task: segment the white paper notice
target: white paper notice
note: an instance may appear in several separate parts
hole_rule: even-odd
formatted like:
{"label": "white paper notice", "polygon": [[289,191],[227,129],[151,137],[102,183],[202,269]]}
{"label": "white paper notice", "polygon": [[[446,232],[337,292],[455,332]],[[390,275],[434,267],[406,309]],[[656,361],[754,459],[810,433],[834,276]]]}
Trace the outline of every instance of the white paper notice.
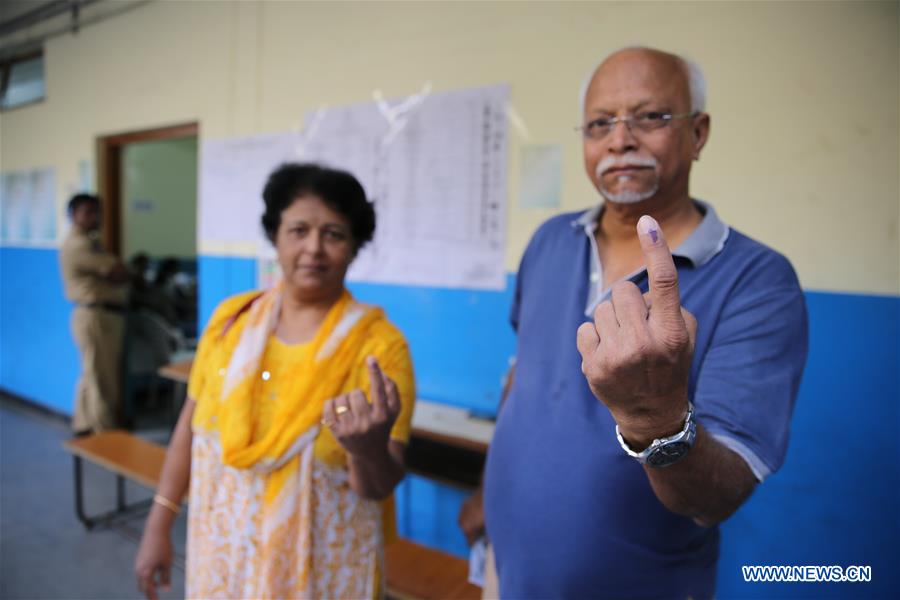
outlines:
{"label": "white paper notice", "polygon": [[260,221],[263,210],[262,190],[269,175],[281,163],[298,160],[297,151],[298,135],[292,132],[239,138],[203,141],[200,158],[199,237],[202,243],[226,246],[230,244],[252,242],[261,248],[267,244]]}
{"label": "white paper notice", "polygon": [[33,245],[50,245],[56,240],[57,216],[56,187],[55,169],[49,168],[23,171],[15,171],[4,173],[0,177],[0,229],[0,241],[10,244]]}
{"label": "white paper notice", "polygon": [[494,86],[422,96],[419,102],[405,102],[406,111],[395,110],[401,103],[370,103],[329,109],[309,116],[301,147],[302,159],[320,162],[350,171],[360,180],[376,207],[377,225],[374,241],[365,247],[349,269],[348,280],[409,285],[500,290],[506,287],[504,258],[506,237],[507,142],[506,106],[509,92],[508,86]]}
{"label": "white paper notice", "polygon": [[481,535],[473,544],[470,550],[469,561],[468,582],[479,587],[484,587],[486,565],[487,543],[485,537]]}

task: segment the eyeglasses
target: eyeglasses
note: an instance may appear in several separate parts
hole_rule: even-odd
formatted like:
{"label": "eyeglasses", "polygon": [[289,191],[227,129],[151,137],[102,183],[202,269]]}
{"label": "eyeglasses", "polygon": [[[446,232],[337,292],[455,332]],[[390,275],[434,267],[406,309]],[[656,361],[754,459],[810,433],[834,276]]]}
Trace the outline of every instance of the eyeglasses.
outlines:
{"label": "eyeglasses", "polygon": [[680,119],[691,118],[699,114],[699,112],[687,113],[675,115],[670,113],[654,111],[649,111],[620,117],[604,117],[592,120],[579,127],[575,127],[576,131],[581,131],[585,138],[596,140],[601,140],[611,133],[616,124],[620,122],[624,123],[630,132],[634,133],[638,132],[647,133],[667,127],[671,121]]}

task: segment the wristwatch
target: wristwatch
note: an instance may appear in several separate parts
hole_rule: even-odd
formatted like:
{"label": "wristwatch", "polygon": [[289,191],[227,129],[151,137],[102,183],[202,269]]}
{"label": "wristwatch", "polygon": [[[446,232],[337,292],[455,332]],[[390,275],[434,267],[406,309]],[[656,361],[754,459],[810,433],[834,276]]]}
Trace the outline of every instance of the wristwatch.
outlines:
{"label": "wristwatch", "polygon": [[683,430],[675,435],[654,440],[647,448],[640,452],[634,452],[628,445],[622,436],[617,424],[616,427],[616,436],[621,446],[629,456],[637,460],[640,464],[655,467],[664,467],[674,464],[686,456],[694,444],[696,437],[696,425],[694,419],[694,406],[689,402]]}

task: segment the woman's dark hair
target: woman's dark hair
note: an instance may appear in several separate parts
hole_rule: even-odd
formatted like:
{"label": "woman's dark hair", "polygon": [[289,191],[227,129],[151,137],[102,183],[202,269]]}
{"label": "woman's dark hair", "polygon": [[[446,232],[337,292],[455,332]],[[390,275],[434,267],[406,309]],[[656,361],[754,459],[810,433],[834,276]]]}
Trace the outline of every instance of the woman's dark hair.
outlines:
{"label": "woman's dark hair", "polygon": [[373,204],[367,200],[363,187],[355,177],[348,172],[330,168],[311,163],[286,163],[277,168],[269,177],[263,192],[265,211],[262,217],[262,225],[269,240],[274,243],[277,231],[281,223],[281,213],[300,197],[311,195],[317,196],[331,209],[345,217],[350,225],[355,249],[358,250],[373,238],[375,227],[375,213]]}

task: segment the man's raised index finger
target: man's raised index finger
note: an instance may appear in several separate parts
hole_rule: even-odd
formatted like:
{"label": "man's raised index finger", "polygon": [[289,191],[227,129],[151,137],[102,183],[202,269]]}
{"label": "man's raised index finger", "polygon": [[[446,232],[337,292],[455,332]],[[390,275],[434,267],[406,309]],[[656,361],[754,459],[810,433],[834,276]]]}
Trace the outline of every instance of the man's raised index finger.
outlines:
{"label": "man's raised index finger", "polygon": [[678,284],[678,276],[673,259],[662,230],[656,220],[645,214],[639,220],[637,226],[637,232],[647,268],[651,302],[653,307],[650,313],[650,318],[661,318],[666,319],[681,318],[681,307]]}

